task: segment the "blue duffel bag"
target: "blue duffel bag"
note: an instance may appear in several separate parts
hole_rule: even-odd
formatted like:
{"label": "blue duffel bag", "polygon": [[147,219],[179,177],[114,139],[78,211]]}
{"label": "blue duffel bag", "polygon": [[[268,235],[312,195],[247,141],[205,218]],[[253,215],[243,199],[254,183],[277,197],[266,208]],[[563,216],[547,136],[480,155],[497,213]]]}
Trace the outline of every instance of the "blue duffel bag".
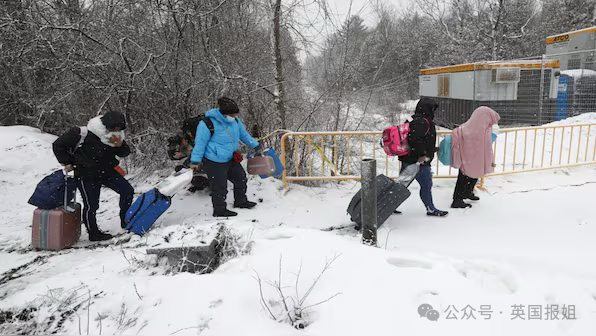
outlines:
{"label": "blue duffel bag", "polygon": [[58,170],[43,178],[38,184],[33,194],[28,201],[28,203],[39,208],[39,209],[50,210],[64,206],[65,198],[66,193],[66,201],[69,205],[74,197],[76,190],[76,183],[74,178],[67,178],[62,170]]}

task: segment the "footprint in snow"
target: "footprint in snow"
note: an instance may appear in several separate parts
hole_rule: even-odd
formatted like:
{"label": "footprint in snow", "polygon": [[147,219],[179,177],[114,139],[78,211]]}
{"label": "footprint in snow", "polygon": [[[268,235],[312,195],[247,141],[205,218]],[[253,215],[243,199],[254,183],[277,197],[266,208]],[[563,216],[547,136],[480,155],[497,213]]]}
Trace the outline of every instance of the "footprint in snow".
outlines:
{"label": "footprint in snow", "polygon": [[268,234],[265,238],[265,239],[272,240],[278,240],[294,238],[292,237],[294,236],[286,233],[275,233],[273,234]]}
{"label": "footprint in snow", "polygon": [[518,285],[513,275],[501,270],[496,267],[488,265],[475,264],[466,262],[461,264],[455,265],[454,266],[457,272],[464,277],[468,279],[477,281],[483,288],[490,289],[501,292],[505,292],[509,294],[514,294],[518,289]]}
{"label": "footprint in snow", "polygon": [[388,259],[387,257],[387,262],[392,265],[401,268],[413,268],[432,269],[433,267],[432,263],[420,260],[411,259],[396,257],[389,257]]}

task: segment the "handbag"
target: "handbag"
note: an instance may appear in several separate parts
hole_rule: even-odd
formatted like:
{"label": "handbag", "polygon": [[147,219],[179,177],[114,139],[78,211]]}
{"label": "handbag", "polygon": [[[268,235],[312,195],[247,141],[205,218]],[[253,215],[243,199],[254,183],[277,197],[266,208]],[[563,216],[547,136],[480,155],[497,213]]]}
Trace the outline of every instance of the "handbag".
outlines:
{"label": "handbag", "polygon": [[243,161],[243,156],[239,150],[237,150],[233,152],[233,160],[234,162],[239,163]]}
{"label": "handbag", "polygon": [[[232,159],[233,161],[237,163],[239,163],[243,161],[243,156],[240,150],[236,150],[233,152]],[[222,124],[222,126],[224,130],[225,131],[232,142],[233,145],[234,143],[233,139],[230,134],[227,130],[225,126],[225,125]]]}

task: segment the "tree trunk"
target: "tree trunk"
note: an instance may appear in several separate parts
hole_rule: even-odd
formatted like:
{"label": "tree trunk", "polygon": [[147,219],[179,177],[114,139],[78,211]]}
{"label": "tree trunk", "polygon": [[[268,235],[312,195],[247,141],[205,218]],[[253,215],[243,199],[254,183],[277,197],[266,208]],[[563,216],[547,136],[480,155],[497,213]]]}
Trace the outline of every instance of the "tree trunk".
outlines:
{"label": "tree trunk", "polygon": [[[500,26],[503,13],[504,0],[498,0],[498,8],[496,21],[492,27],[491,37],[492,39],[492,60],[497,62],[498,58],[498,51],[500,43],[500,38],[499,34],[501,30],[500,31]],[[490,14],[493,15],[493,13]]]}
{"label": "tree trunk", "polygon": [[272,19],[271,42],[273,61],[275,69],[276,93],[275,101],[280,121],[280,125],[283,130],[287,128],[286,112],[285,99],[284,78],[282,65],[283,61],[281,50],[281,26],[280,22],[281,10],[281,0],[274,0],[276,3],[271,3],[272,7]]}

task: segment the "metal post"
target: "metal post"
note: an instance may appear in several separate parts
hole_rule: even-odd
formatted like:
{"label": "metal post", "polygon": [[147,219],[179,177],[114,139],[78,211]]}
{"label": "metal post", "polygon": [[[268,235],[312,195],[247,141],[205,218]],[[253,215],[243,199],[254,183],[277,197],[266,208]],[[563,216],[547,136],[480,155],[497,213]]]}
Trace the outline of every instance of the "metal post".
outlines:
{"label": "metal post", "polygon": [[377,198],[376,175],[376,160],[372,159],[363,159],[361,165],[361,193],[362,233],[362,242],[367,245],[376,246],[377,242]]}
{"label": "metal post", "polygon": [[472,107],[472,111],[476,109],[476,63],[473,63],[473,88]]}
{"label": "metal post", "polygon": [[[539,102],[538,119],[538,125],[542,125],[544,123],[543,102],[544,79],[544,75],[545,69],[544,70],[545,55],[542,55],[541,60],[540,84]],[[552,68],[551,71],[553,71]]]}

